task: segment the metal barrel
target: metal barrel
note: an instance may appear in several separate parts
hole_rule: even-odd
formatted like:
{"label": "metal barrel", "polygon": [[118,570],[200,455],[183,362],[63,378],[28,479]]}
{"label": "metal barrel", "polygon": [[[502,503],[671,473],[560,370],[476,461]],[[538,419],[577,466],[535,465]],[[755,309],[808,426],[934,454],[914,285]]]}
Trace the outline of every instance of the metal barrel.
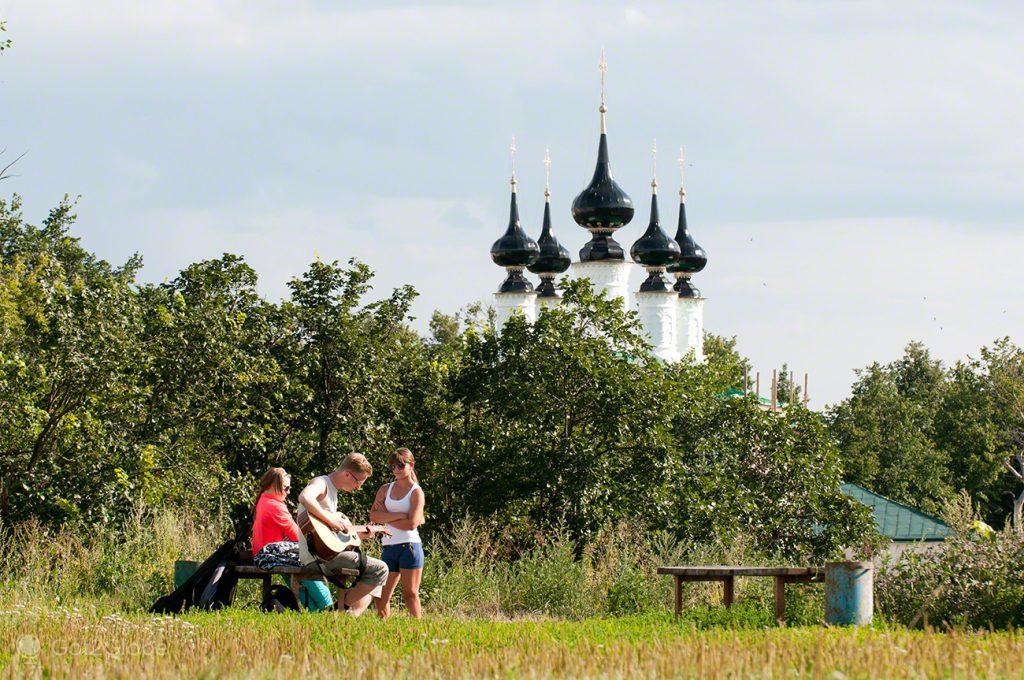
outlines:
{"label": "metal barrel", "polygon": [[174,581],[175,589],[179,588],[190,577],[196,572],[200,562],[192,561],[186,561],[180,560],[175,562],[174,569]]}
{"label": "metal barrel", "polygon": [[870,625],[873,617],[873,564],[869,561],[845,561],[825,563],[825,623],[831,625],[853,625],[857,626]]}

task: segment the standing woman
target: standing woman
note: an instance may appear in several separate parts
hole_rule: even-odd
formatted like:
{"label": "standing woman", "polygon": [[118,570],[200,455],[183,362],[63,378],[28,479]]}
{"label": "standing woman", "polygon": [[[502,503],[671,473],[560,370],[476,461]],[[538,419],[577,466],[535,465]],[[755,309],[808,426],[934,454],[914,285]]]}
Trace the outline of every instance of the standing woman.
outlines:
{"label": "standing woman", "polygon": [[399,448],[388,456],[388,464],[396,480],[379,488],[370,513],[371,522],[386,523],[393,535],[384,535],[381,559],[387,564],[389,571],[388,579],[377,602],[378,614],[383,618],[390,616],[390,600],[400,577],[402,585],[403,599],[411,616],[419,618],[421,614],[419,593],[424,557],[421,540],[417,529],[424,521],[425,498],[414,471],[414,456],[408,448]]}

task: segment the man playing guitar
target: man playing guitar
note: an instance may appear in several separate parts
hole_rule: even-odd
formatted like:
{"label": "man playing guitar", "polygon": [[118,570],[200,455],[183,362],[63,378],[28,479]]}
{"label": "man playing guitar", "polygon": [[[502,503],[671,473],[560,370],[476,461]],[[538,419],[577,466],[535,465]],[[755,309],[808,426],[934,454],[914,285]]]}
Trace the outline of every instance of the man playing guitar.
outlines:
{"label": "man playing guitar", "polygon": [[[339,490],[350,493],[359,489],[372,473],[372,467],[366,457],[357,453],[351,453],[344,458],[338,468],[328,474],[314,478],[299,495],[300,506],[297,517],[297,523],[300,527],[299,548],[299,560],[304,566],[317,562],[316,547],[309,545],[308,530],[312,524],[310,517],[314,518],[331,530],[349,535],[355,534],[361,539],[373,538],[376,534],[374,526],[354,527],[345,516],[337,511],[337,495]],[[343,592],[343,600],[338,604],[352,616],[359,616],[369,605],[372,593],[387,582],[388,569],[384,562],[373,558],[365,558],[365,567],[354,585]],[[320,559],[320,566],[326,574],[340,576],[343,569],[359,569],[361,557],[356,550],[343,550],[327,560]]]}

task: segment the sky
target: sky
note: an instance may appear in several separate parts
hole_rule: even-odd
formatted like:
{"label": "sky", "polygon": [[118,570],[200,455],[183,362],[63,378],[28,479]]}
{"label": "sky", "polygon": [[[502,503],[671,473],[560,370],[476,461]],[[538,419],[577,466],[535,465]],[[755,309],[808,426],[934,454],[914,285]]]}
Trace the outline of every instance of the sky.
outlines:
{"label": "sky", "polygon": [[38,223],[65,193],[80,197],[76,232],[88,248],[116,264],[142,252],[144,281],[167,281],[189,263],[230,252],[243,255],[259,273],[261,293],[276,301],[312,260],[360,259],[376,271],[374,296],[409,282],[420,292],[413,324],[422,331],[434,308],[451,313],[476,300],[488,300],[504,277],[487,253],[508,222],[509,141],[515,136],[523,227],[537,237],[543,210],[544,152],[550,148],[554,233],[575,254],[588,238],[570,217],[571,200],[589,181],[597,151],[600,52],[606,50],[608,125],[613,174],[637,204],[636,218],[616,236],[627,249],[647,226],[652,143],[656,138],[663,227],[674,232],[678,147],[686,146],[687,215],[693,236],[709,253],[709,265],[694,281],[706,297],[707,331],[735,338],[766,384],[781,362],[809,377],[812,408],[845,399],[859,367],[896,359],[909,341],[920,340],[947,363],[967,356],[1003,335],[1022,342],[1024,273],[1024,4],[988,2],[594,2],[438,3],[293,0],[0,0],[14,46],[0,57],[0,161],[26,152],[0,190],[23,195],[25,218]]}

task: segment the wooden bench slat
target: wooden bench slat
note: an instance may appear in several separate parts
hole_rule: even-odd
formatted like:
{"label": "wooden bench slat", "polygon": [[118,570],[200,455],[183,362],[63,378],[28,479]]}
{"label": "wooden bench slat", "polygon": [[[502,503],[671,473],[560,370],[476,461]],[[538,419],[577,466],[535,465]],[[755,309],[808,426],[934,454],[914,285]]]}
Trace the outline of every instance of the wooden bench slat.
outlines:
{"label": "wooden bench slat", "polygon": [[[241,576],[245,576],[260,577],[274,575],[292,575],[317,579],[322,577],[321,573],[317,568],[303,567],[277,567],[271,570],[264,570],[255,566],[239,565],[233,568],[235,573]],[[354,569],[342,569],[341,574],[347,576],[358,576],[358,570]]]}
{"label": "wooden bench slat", "polygon": [[824,571],[823,567],[775,567],[721,566],[704,565],[700,566],[665,566],[656,568],[659,575],[667,575],[697,577],[713,577],[722,578],[730,576],[776,576],[813,577],[823,575]]}

